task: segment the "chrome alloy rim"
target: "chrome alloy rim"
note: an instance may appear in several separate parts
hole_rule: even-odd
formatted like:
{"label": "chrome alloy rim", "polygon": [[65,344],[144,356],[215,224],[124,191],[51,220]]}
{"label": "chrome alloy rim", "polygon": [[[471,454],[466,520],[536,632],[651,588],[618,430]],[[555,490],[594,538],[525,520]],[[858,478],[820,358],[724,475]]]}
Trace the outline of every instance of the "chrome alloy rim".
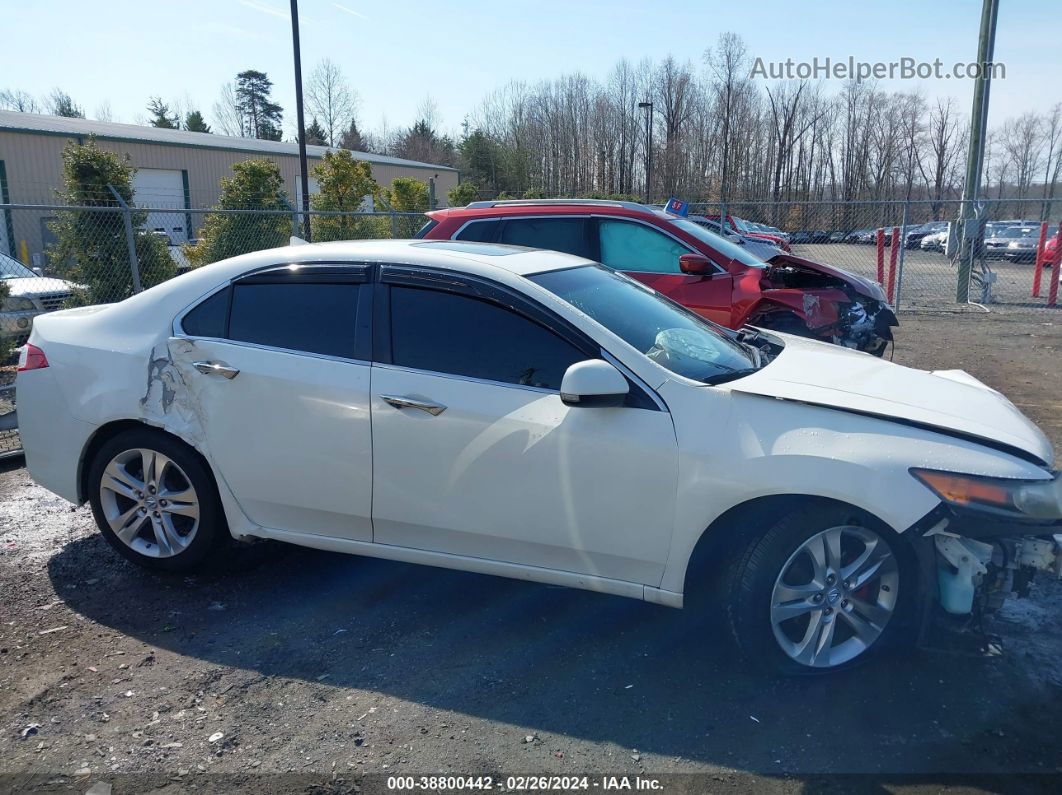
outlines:
{"label": "chrome alloy rim", "polygon": [[777,578],[772,592],[770,616],[774,636],[780,647],[793,660],[808,667],[828,668],[848,662],[863,653],[877,641],[895,610],[898,595],[899,575],[897,560],[886,540],[873,531],[860,526],[840,526],[825,530],[809,538],[787,560]]}
{"label": "chrome alloy rim", "polygon": [[199,526],[200,510],[198,497],[189,477],[176,463],[159,452],[148,449],[138,448],[124,451],[113,458],[104,470],[100,485],[101,506],[109,527],[123,543],[140,554],[156,558],[172,557],[185,550],[192,541]]}

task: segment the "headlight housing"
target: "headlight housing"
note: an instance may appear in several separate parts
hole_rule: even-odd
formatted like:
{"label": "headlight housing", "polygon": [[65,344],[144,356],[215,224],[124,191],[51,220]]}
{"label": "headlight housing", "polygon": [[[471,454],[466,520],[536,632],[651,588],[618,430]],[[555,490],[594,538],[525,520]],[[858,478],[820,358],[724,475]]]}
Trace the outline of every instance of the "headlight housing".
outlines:
{"label": "headlight housing", "polygon": [[962,509],[970,509],[1005,515],[1015,518],[1037,520],[1053,520],[1062,519],[1062,475],[1046,480],[1028,480],[988,477],[944,471],[914,468],[909,472],[950,506]]}
{"label": "headlight housing", "polygon": [[38,308],[31,299],[22,297],[9,297],[3,303],[0,311],[9,312],[34,311]]}

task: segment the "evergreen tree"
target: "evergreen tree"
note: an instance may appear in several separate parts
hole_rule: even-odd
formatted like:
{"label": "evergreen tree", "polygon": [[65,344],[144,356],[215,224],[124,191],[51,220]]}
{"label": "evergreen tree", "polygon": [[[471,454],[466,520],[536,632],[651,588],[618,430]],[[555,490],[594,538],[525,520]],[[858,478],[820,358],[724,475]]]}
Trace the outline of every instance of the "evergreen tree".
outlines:
{"label": "evergreen tree", "polygon": [[339,146],[344,149],[362,152],[368,151],[367,143],[360,132],[354,119],[352,119],[349,127],[342,135],[339,142]]}
{"label": "evergreen tree", "polygon": [[236,107],[243,119],[243,126],[254,138],[279,141],[281,137],[282,107],[271,100],[272,83],[265,73],[254,70],[245,70],[237,75],[235,93]]}
{"label": "evergreen tree", "polygon": [[307,145],[327,145],[327,133],[315,117],[305,131]]}
{"label": "evergreen tree", "polygon": [[147,110],[151,113],[153,118],[150,121],[150,125],[157,128],[174,129],[180,129],[180,120],[178,114],[174,113],[171,117],[171,112],[169,106],[156,96],[150,98]]}
{"label": "evergreen tree", "polygon": [[[67,304],[73,305],[97,304],[122,300],[134,292],[126,235],[121,212],[116,209],[61,210],[49,225],[57,240],[48,247],[48,256],[64,277],[78,285]],[[63,149],[63,189],[56,191],[59,203],[81,207],[118,208],[120,204],[107,186],[111,186],[129,206],[134,203],[132,181],[135,169],[116,153],[99,149],[91,135],[85,144],[71,142]],[[147,288],[175,275],[176,268],[164,241],[144,227],[148,217],[145,211],[135,210],[131,213],[141,286]]]}
{"label": "evergreen tree", "polygon": [[370,164],[366,161],[355,159],[349,150],[342,149],[326,153],[322,162],[313,168],[313,176],[318,181],[319,192],[310,197],[312,209],[318,211],[336,211],[352,213],[352,215],[311,215],[313,242],[387,237],[389,229],[387,219],[363,215],[359,217],[353,214],[362,210],[366,197],[376,201],[381,195],[381,189],[372,176]]}
{"label": "evergreen tree", "polygon": [[233,164],[233,176],[221,179],[221,194],[216,210],[254,209],[272,212],[232,214],[210,213],[204,221],[200,243],[184,247],[190,263],[197,267],[248,252],[286,245],[292,228],[290,209],[279,168],[273,161],[262,159],[251,159]]}
{"label": "evergreen tree", "polygon": [[197,110],[193,110],[188,113],[185,118],[184,125],[186,130],[195,132],[210,133],[214,132],[206,122],[201,112]]}

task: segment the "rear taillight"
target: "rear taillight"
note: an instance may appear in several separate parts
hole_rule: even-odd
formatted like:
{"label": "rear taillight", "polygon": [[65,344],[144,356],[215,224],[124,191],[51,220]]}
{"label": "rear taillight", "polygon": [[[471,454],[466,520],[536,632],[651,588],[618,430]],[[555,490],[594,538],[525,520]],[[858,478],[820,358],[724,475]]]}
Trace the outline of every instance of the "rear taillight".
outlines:
{"label": "rear taillight", "polygon": [[28,343],[21,348],[20,353],[17,370],[19,372],[47,368],[49,364],[46,356],[42,349]]}

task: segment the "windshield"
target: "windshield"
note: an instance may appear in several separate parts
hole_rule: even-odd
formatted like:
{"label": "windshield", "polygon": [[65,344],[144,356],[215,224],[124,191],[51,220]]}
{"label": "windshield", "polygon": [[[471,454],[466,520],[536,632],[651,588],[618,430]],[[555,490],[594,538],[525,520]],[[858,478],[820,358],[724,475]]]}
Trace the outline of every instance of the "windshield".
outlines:
{"label": "windshield", "polygon": [[4,254],[0,254],[0,279],[27,278],[32,278],[36,276],[34,272],[16,260]]}
{"label": "windshield", "polygon": [[752,231],[749,227],[747,222],[742,219],[732,215],[732,220],[734,225],[737,229],[743,233],[748,233]]}
{"label": "windshield", "polygon": [[751,349],[732,339],[717,327],[630,278],[599,265],[589,265],[543,273],[527,277],[592,318],[654,361],[681,376],[700,381],[705,381],[754,370],[758,358]]}
{"label": "windshield", "polygon": [[670,222],[681,229],[709,246],[721,255],[735,260],[749,267],[766,268],[766,263],[738,245],[734,244],[696,222],[681,218],[669,218]]}

